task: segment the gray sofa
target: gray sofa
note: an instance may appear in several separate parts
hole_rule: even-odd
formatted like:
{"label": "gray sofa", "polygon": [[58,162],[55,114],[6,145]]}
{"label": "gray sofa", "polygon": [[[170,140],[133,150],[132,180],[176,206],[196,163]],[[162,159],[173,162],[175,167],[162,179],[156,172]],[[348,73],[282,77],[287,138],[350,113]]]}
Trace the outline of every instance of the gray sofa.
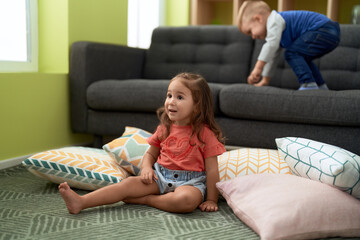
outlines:
{"label": "gray sofa", "polygon": [[94,134],[96,146],[101,146],[103,136],[121,136],[125,126],[134,126],[153,132],[159,122],[154,111],[164,102],[169,79],[181,71],[201,73],[208,81],[214,96],[216,118],[227,139],[226,145],[267,148],[276,148],[274,138],[290,136],[307,138],[339,146],[360,155],[360,25],[341,25],[341,42],[339,47],[329,54],[315,61],[331,91],[316,90],[306,91],[296,91],[299,86],[294,74],[282,57],[270,86],[258,87],[246,84],[247,77],[255,63],[263,42],[241,34],[235,26],[200,26],[178,27],[161,27],[154,30],[150,49],[130,48],[126,46],[89,42],[76,42],[71,47],[70,66],[71,125],[74,132]]}

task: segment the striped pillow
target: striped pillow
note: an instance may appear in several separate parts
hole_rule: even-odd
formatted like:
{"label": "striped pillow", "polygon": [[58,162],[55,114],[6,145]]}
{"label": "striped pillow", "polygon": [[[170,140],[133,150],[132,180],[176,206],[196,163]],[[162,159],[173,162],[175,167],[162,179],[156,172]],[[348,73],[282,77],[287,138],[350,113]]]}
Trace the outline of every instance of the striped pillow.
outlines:
{"label": "striped pillow", "polygon": [[277,150],[254,148],[242,148],[226,152],[219,156],[218,157],[218,162],[220,178],[220,181],[224,181],[228,180],[233,179],[238,176],[242,176],[254,174],[267,173],[287,174],[291,174],[291,171],[287,163],[282,159],[281,159]]}
{"label": "striped pillow", "polygon": [[56,149],[38,153],[26,159],[21,163],[32,173],[37,176],[58,184],[66,181],[71,187],[86,190],[94,190],[110,184],[116,183],[129,176],[129,174],[122,168],[103,150],[93,148],[79,147],[68,147],[64,148]]}

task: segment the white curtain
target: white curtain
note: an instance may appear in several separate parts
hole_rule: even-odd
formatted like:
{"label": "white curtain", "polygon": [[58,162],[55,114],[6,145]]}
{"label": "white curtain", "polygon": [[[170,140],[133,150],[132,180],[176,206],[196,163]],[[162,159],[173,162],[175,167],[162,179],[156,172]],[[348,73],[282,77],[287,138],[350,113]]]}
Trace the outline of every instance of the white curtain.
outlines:
{"label": "white curtain", "polygon": [[149,48],[151,41],[151,36],[153,29],[163,24],[164,20],[164,12],[165,4],[164,0],[128,0],[128,46],[134,47],[145,48]]}

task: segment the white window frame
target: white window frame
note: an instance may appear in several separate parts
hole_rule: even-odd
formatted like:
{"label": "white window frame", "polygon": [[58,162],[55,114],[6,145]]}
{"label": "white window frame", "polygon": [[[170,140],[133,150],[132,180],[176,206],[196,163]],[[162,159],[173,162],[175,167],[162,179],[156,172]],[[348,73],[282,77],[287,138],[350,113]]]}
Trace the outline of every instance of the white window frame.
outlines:
{"label": "white window frame", "polygon": [[159,26],[163,26],[165,23],[165,0],[129,0],[128,3],[128,24],[127,45],[131,47],[146,48],[150,46],[151,41],[151,37],[153,29]]}
{"label": "white window frame", "polygon": [[26,0],[27,24],[27,61],[0,61],[0,72],[38,72],[38,9],[37,0]]}

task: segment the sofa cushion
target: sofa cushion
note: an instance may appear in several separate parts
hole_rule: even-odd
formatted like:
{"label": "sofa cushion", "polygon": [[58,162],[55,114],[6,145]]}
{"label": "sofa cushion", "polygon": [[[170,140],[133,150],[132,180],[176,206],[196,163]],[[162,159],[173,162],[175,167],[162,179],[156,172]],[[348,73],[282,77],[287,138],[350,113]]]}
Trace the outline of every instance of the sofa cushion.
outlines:
{"label": "sofa cushion", "polygon": [[163,105],[165,99],[169,80],[155,80],[133,79],[128,80],[108,80],[98,81],[90,85],[87,90],[87,103],[90,108],[98,110],[124,111],[147,112],[155,112],[157,108]]}
{"label": "sofa cushion", "polygon": [[151,45],[147,53],[144,71],[144,78],[153,79],[169,79],[176,74],[183,71],[199,73],[205,77],[208,82],[225,83],[234,83],[245,82],[248,74],[252,50],[254,42],[250,37],[243,34],[238,30],[236,26],[189,26],[185,27],[161,27],[154,30]]}
{"label": "sofa cushion", "polygon": [[[87,90],[87,103],[89,107],[96,110],[139,112],[154,112],[161,106],[163,106],[166,96],[167,88],[170,80],[139,79],[131,79],[129,80],[108,80],[98,81],[90,85]],[[209,86],[213,94],[214,104],[214,109],[215,113],[219,113],[219,93],[224,84],[209,83]]]}
{"label": "sofa cushion", "polygon": [[280,122],[330,125],[355,126],[360,126],[360,96],[358,90],[330,91],[314,90],[302,91],[283,89],[272,87],[257,87],[245,84],[233,84],[222,89],[220,93],[220,110],[229,117],[256,120],[262,120]]}

